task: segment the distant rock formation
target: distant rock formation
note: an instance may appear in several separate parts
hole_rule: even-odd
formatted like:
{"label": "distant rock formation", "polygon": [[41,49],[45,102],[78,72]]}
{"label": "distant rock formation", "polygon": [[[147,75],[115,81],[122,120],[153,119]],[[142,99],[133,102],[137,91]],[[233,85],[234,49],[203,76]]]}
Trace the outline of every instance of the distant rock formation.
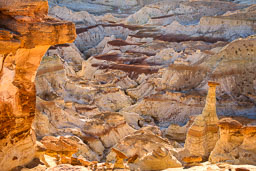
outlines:
{"label": "distant rock formation", "polygon": [[48,12],[48,2],[44,0],[0,0],[0,59],[1,63],[0,70],[0,123],[1,127],[0,138],[0,170],[4,171],[9,170],[17,166],[25,164],[29,162],[33,159],[35,150],[35,136],[31,128],[32,122],[35,115],[35,104],[36,98],[34,81],[37,69],[43,56],[51,45],[67,43],[71,43],[76,38],[75,28],[74,24],[70,22],[65,22],[47,16]]}
{"label": "distant rock formation", "polygon": [[218,117],[216,111],[216,86],[220,84],[213,82],[208,82],[209,88],[205,106],[201,115],[199,115],[195,118],[194,122],[188,131],[185,143],[185,149],[187,149],[190,153],[190,155],[196,156],[200,156],[203,158],[207,159],[214,147],[219,137],[218,132]]}
{"label": "distant rock formation", "polygon": [[133,24],[137,24],[141,25],[143,24],[162,25],[166,25],[171,24],[174,20],[184,25],[196,23],[199,21],[202,16],[214,16],[215,14],[220,15],[228,11],[233,11],[239,9],[243,7],[242,5],[238,5],[230,2],[216,1],[187,1],[181,0],[183,1],[162,1],[148,5],[142,8],[138,11],[132,15],[131,15],[126,19],[126,23]]}

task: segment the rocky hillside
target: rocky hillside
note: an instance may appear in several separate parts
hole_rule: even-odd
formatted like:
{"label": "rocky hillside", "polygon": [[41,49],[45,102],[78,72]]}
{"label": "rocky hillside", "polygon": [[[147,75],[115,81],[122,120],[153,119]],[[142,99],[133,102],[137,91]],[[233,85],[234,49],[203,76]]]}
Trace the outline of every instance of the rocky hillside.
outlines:
{"label": "rocky hillside", "polygon": [[[127,0],[123,1],[115,0],[85,0],[69,1],[48,0],[50,7],[48,11],[47,1],[39,1],[27,3],[20,2],[19,8],[13,9],[11,1],[0,3],[0,23],[5,26],[0,30],[0,38],[2,61],[0,96],[3,100],[0,116],[0,121],[4,131],[0,135],[0,168],[8,171],[10,163],[19,170],[106,170],[110,169],[145,170],[182,170],[188,168],[192,170],[223,170],[256,169],[255,133],[256,117],[256,2],[252,0],[244,1],[212,0]],[[76,40],[72,43],[75,34],[72,22],[76,25]],[[36,97],[32,86],[35,78]],[[36,153],[29,149],[36,148]],[[44,55],[39,66],[40,58]]]}

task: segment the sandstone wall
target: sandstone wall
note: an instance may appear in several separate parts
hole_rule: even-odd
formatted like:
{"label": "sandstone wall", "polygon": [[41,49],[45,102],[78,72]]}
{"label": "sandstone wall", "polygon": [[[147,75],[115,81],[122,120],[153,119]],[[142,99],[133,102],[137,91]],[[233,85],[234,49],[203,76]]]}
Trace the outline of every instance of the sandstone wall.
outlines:
{"label": "sandstone wall", "polygon": [[37,69],[40,63],[42,57],[51,45],[60,44],[73,41],[76,36],[74,24],[70,22],[65,22],[48,17],[48,2],[44,0],[2,0],[0,3],[0,59],[1,63],[0,76],[0,123],[1,127],[0,138],[0,171],[9,170],[15,167],[29,162],[34,156],[35,137],[33,132],[31,126],[35,113],[35,101],[36,101],[34,81]]}

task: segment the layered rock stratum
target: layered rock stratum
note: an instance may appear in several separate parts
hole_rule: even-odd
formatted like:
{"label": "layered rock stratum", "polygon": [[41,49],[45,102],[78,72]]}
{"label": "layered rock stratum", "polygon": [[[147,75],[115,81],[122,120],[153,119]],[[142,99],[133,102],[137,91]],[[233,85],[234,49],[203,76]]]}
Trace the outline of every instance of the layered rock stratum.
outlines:
{"label": "layered rock stratum", "polygon": [[239,1],[220,0],[216,1],[206,0],[134,0],[130,1],[108,0],[75,0],[49,0],[49,10],[46,0],[26,1],[0,1],[0,32],[1,84],[0,88],[1,106],[0,160],[0,170],[9,170],[13,168],[20,170],[108,170],[114,169],[141,170],[224,170],[255,170],[254,128],[256,124],[256,73],[256,38],[255,34],[256,6],[254,0]]}
{"label": "layered rock stratum", "polygon": [[0,114],[1,131],[0,136],[0,166],[1,170],[9,170],[17,166],[25,164],[31,161],[34,156],[36,139],[35,134],[31,128],[32,122],[35,115],[35,109],[36,93],[34,81],[37,69],[40,64],[41,59],[51,45],[60,44],[71,42],[75,39],[75,27],[73,23],[69,22],[65,22],[52,18],[48,16],[48,2],[40,0],[34,1],[9,1],[4,0],[0,2],[0,23],[1,27],[0,32],[0,42],[1,76],[0,97],[1,101]]}
{"label": "layered rock stratum", "polygon": [[230,118],[224,118],[220,120],[218,124],[220,128],[220,138],[217,143],[215,147],[211,153],[209,160],[216,163],[217,162],[226,162],[236,164],[250,164],[255,165],[255,148],[253,144],[255,143],[255,126],[244,126],[239,122]]}
{"label": "layered rock stratum", "polygon": [[218,139],[218,117],[216,113],[216,86],[220,84],[214,82],[210,82],[208,83],[209,87],[208,93],[206,99],[206,103],[201,115],[198,115],[191,126],[188,130],[185,143],[185,149],[187,149],[190,153],[190,155],[194,156],[198,156],[204,158],[208,158],[210,154],[211,151],[213,150]]}

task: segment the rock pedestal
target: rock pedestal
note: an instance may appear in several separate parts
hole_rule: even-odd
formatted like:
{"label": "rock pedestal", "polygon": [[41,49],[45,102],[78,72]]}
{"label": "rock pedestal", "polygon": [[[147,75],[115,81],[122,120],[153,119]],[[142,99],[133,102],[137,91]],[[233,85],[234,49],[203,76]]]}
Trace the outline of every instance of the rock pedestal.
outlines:
{"label": "rock pedestal", "polygon": [[219,136],[218,133],[218,118],[216,112],[216,86],[220,84],[214,82],[210,82],[208,83],[209,87],[208,94],[206,99],[206,103],[204,108],[202,114],[196,117],[194,122],[188,131],[187,136],[185,143],[185,149],[187,149],[190,153],[190,155],[195,156],[199,156],[206,159],[210,154],[210,153],[213,149],[217,141]]}
{"label": "rock pedestal", "polygon": [[255,145],[256,141],[256,126],[244,126],[239,122],[230,118],[224,118],[219,121],[218,125],[220,129],[220,138],[216,144],[215,148],[213,150],[208,160],[214,163],[221,162],[226,162],[232,164],[248,164],[255,165],[256,163],[256,149]]}

